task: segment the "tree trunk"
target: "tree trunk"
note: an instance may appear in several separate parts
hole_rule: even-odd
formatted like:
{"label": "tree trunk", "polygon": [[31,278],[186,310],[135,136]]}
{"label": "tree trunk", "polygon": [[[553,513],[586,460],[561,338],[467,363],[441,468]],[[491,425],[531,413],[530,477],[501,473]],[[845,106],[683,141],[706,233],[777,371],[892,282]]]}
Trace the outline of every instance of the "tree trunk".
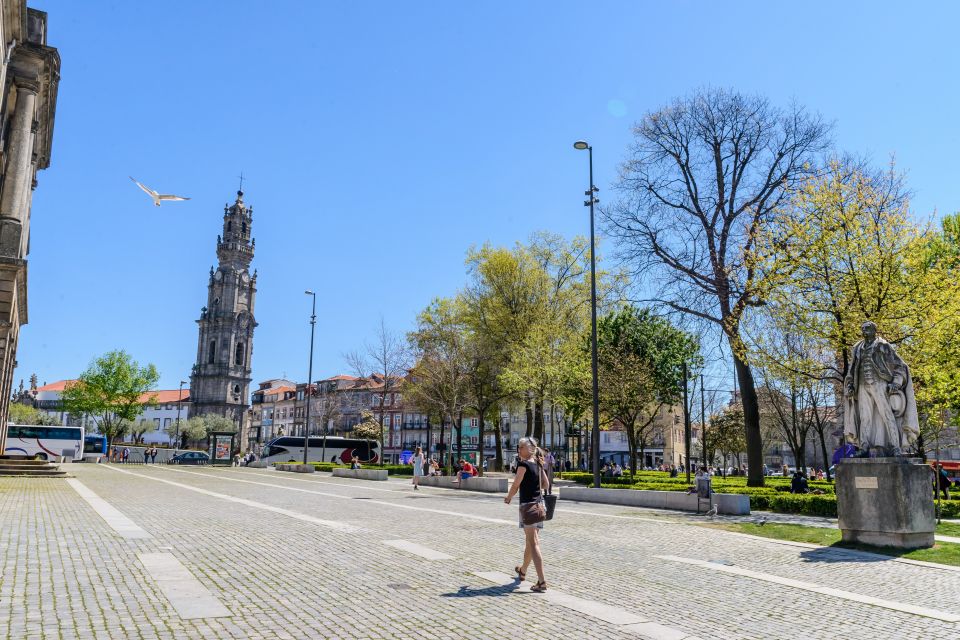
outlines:
{"label": "tree trunk", "polygon": [[741,402],[744,414],[745,434],[748,471],[747,486],[754,487],[764,487],[762,438],[760,424],[759,403],[753,375],[749,365],[737,355],[736,346],[731,339],[731,347],[738,381],[740,386]]}
{"label": "tree trunk", "polygon": [[503,457],[502,434],[500,421],[498,419],[495,429],[495,470],[499,472],[503,470]]}
{"label": "tree trunk", "polygon": [[628,445],[630,461],[630,473],[631,477],[635,477],[637,469],[637,458],[636,435],[634,429],[634,425],[625,425],[628,441]]}
{"label": "tree trunk", "polygon": [[543,401],[539,398],[534,404],[534,437],[538,443],[542,443],[544,434],[543,415]]}
{"label": "tree trunk", "polygon": [[441,423],[440,436],[438,448],[440,455],[440,464],[445,470],[447,467],[446,461],[447,455],[445,441],[445,421],[442,413],[440,419]]}
{"label": "tree trunk", "polygon": [[458,413],[457,425],[456,423],[457,443],[456,442],[457,450],[457,462],[462,458],[462,442],[463,438],[462,434],[463,422],[463,414],[462,410]]}
{"label": "tree trunk", "polygon": [[526,415],[526,424],[525,437],[531,437],[533,434],[533,421],[534,419],[532,403],[532,399],[528,393],[527,398],[525,411]]}
{"label": "tree trunk", "polygon": [[824,427],[820,426],[818,430],[818,434],[820,438],[821,451],[823,462],[823,468],[826,475],[826,480],[831,482],[830,463],[828,456],[828,452],[823,433]]}
{"label": "tree trunk", "polygon": [[478,470],[478,477],[483,477],[483,467],[485,447],[484,439],[485,435],[485,424],[484,411],[480,411],[479,423],[478,456],[477,472]]}

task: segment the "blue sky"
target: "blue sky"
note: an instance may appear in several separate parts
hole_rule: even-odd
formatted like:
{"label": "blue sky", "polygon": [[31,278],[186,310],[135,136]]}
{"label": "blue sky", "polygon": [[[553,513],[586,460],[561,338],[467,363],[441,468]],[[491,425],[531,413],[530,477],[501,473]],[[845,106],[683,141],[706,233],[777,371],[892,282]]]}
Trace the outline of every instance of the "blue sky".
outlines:
{"label": "blue sky", "polygon": [[[728,86],[785,104],[794,99],[834,122],[837,147],[885,162],[892,153],[908,175],[918,216],[960,209],[956,24],[960,21],[960,5],[889,2],[410,2],[99,1],[33,0],[30,5],[49,12],[49,43],[61,51],[62,71],[51,167],[40,174],[34,198],[29,266],[29,324],[22,329],[16,380],[36,372],[41,382],[77,376],[96,355],[117,347],[159,367],[164,389],[187,377],[196,355],[196,328],[225,202],[232,202],[242,169],[247,203],[253,204],[259,282],[252,376],[306,378],[310,287],[319,292],[315,374],[322,377],[347,370],[341,356],[373,335],[381,315],[394,330],[405,331],[433,296],[453,294],[465,282],[464,253],[472,243],[511,244],[542,228],[569,235],[586,232],[586,156],[570,147],[580,137],[595,145],[596,180],[603,200],[630,143],[630,127],[643,113],[704,85]],[[131,175],[159,190],[191,196],[191,201],[155,208],[126,176]]]}

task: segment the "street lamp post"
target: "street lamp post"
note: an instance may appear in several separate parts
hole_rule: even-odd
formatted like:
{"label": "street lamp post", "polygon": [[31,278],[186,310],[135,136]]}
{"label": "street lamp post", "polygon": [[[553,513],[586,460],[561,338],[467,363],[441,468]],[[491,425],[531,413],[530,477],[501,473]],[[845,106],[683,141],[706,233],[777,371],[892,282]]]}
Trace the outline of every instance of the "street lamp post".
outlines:
{"label": "street lamp post", "polygon": [[181,380],[179,383],[179,390],[177,407],[176,430],[174,452],[174,456],[177,455],[177,451],[179,446],[180,420],[183,386],[187,382]]}
{"label": "street lamp post", "polygon": [[316,303],[316,293],[308,289],[304,294],[312,296],[311,333],[310,342],[308,376],[306,390],[306,401],[307,399],[304,433],[304,455],[303,462],[305,466],[308,462],[309,436],[310,404],[310,389],[312,382],[312,370],[314,338],[316,319],[315,309]]}
{"label": "street lamp post", "polygon": [[573,144],[574,148],[578,150],[588,150],[589,158],[589,189],[584,193],[589,199],[583,203],[590,208],[590,246],[591,268],[591,342],[592,374],[592,403],[593,413],[592,438],[592,458],[594,482],[594,487],[600,488],[600,473],[599,420],[597,333],[597,303],[595,253],[594,212],[594,205],[600,201],[594,194],[599,191],[593,182],[592,145],[580,139]]}

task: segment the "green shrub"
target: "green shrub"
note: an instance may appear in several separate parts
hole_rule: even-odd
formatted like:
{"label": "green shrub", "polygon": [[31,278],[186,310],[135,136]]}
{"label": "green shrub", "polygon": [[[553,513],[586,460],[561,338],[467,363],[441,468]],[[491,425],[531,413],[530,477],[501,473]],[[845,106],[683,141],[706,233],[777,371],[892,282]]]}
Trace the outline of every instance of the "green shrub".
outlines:
{"label": "green shrub", "polygon": [[[823,495],[814,495],[779,494],[768,497],[768,509],[775,512],[786,513],[797,513],[805,515],[828,517],[837,517],[837,502],[835,496]],[[753,509],[753,499],[750,505]]]}
{"label": "green shrub", "polygon": [[[412,476],[413,470],[412,465],[385,465],[383,468],[376,464],[365,464],[362,468],[373,469],[387,469],[388,475],[405,476]],[[348,469],[349,465],[338,464],[323,462],[310,462],[317,471],[330,472],[335,468],[341,468]],[[277,462],[273,464],[289,464],[285,462]]]}

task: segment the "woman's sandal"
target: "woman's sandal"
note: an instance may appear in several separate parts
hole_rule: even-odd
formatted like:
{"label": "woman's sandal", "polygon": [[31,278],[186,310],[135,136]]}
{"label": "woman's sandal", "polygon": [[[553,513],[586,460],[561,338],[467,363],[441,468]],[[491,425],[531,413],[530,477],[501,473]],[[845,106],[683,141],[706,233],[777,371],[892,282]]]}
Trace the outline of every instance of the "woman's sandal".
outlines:
{"label": "woman's sandal", "polygon": [[522,571],[519,565],[514,568],[515,573],[517,573],[518,577],[521,581],[525,580],[526,574],[526,572]]}
{"label": "woman's sandal", "polygon": [[532,592],[541,593],[547,591],[547,583],[544,581],[538,581],[535,586],[531,587],[530,590]]}

